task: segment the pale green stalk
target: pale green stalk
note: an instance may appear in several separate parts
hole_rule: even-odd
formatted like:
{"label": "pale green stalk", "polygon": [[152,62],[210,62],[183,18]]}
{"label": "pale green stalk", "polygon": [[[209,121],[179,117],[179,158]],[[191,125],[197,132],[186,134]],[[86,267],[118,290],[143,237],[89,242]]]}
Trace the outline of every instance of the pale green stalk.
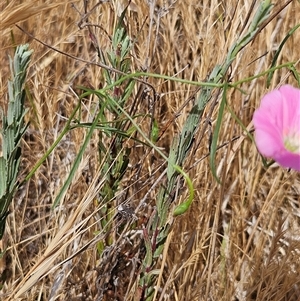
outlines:
{"label": "pale green stalk", "polygon": [[24,121],[26,110],[24,105],[25,99],[25,93],[24,86],[26,77],[26,73],[32,52],[27,44],[17,47],[15,55],[13,60],[10,59],[11,79],[8,83],[9,101],[7,115],[5,115],[1,110],[2,127],[1,131],[2,137],[2,155],[0,158],[0,240],[4,233],[6,217],[9,213],[8,208],[14,196],[18,183],[17,179],[21,157],[21,151],[20,142],[26,130],[27,126]]}

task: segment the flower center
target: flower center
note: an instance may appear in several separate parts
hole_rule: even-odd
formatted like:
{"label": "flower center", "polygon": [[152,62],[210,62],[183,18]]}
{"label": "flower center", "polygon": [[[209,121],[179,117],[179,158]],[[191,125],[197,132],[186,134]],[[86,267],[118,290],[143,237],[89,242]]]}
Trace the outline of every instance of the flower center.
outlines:
{"label": "flower center", "polygon": [[284,145],[286,149],[293,153],[297,153],[300,154],[300,133],[292,132],[294,133],[290,133],[284,137]]}

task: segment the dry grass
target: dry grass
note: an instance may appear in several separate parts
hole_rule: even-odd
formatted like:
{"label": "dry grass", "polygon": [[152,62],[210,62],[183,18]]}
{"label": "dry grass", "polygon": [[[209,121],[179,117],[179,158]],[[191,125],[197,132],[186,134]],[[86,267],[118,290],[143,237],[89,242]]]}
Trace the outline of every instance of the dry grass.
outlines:
{"label": "dry grass", "polygon": [[[227,111],[224,118],[218,143],[223,146],[217,154],[218,171],[223,185],[218,184],[212,176],[207,155],[211,128],[207,124],[208,117],[215,124],[219,108],[208,105],[192,150],[184,168],[192,179],[196,190],[196,197],[190,210],[182,216],[170,220],[172,229],[157,267],[159,273],[154,300],[300,300],[300,176],[294,171],[288,171],[274,165],[265,169],[254,145]],[[113,221],[114,248],[110,249],[100,258],[97,252],[97,241],[108,241],[103,231],[96,237],[95,232],[101,229],[99,212],[96,201],[103,182],[99,177],[102,162],[97,162],[96,136],[85,154],[72,184],[59,206],[53,211],[51,206],[68,173],[85,134],[83,128],[70,132],[55,151],[28,182],[20,189],[11,207],[2,248],[7,246],[6,254],[1,263],[2,283],[1,300],[100,300],[103,293],[103,300],[137,300],[137,280],[140,263],[144,252],[139,231],[151,215],[157,191],[153,189],[148,198],[146,209],[137,213],[138,221],[131,233],[122,219],[124,233],[119,233],[118,221]],[[68,1],[53,0],[49,3],[26,1],[20,2],[14,1],[9,5],[1,4],[1,58],[0,99],[1,108],[7,104],[8,54],[12,56],[14,46],[28,41],[34,52],[28,76],[28,119],[31,124],[23,144],[22,179],[56,139],[77,101],[77,86],[103,87],[102,68],[67,56],[71,55],[87,61],[96,62],[97,56],[86,27],[80,30],[77,25],[82,18]],[[229,48],[240,34],[253,1],[179,0],[175,1],[137,1],[131,5],[125,20],[130,37],[138,39],[131,56],[132,68],[201,82],[217,63],[222,63]],[[279,13],[238,56],[232,67],[230,81],[236,81],[268,69],[275,51],[288,32],[300,19],[299,3],[295,1],[278,1],[272,12],[278,11],[288,2],[287,8]],[[195,86],[150,78],[149,80],[161,97],[155,108],[155,115],[162,128],[173,120],[158,143],[167,155],[172,139],[181,129],[191,105],[180,108],[194,94]],[[163,162],[159,156],[137,147],[131,156],[131,164],[114,205],[124,202],[136,206],[159,176],[156,170]],[[240,86],[247,94],[232,89],[228,94],[228,104],[250,130],[252,115],[266,89],[266,78],[262,77]],[[124,1],[102,2],[89,16],[89,22],[98,26],[93,29],[104,52],[108,49],[113,29]],[[279,64],[299,60],[300,35],[298,30],[287,42],[279,58]],[[276,71],[270,88],[285,83],[297,85],[287,68]],[[83,118],[89,121],[96,99],[89,97],[84,102]],[[15,22],[35,37],[66,54],[59,53],[36,41],[14,26]],[[150,110],[145,99],[139,103],[138,111],[146,113]],[[74,4],[82,14],[84,1],[75,0]],[[187,194],[182,188],[176,202],[183,201]],[[88,12],[97,1],[88,1]],[[175,113],[181,113],[177,119],[172,119]]]}

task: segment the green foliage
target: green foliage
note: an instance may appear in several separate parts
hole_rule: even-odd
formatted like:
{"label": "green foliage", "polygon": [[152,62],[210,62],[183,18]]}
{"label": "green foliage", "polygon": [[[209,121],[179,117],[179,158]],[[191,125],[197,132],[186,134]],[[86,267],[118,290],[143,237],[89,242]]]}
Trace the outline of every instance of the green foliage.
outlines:
{"label": "green foliage", "polygon": [[4,233],[6,217],[9,213],[8,208],[12,200],[18,184],[17,178],[21,157],[21,150],[20,143],[23,135],[27,129],[27,125],[25,125],[24,119],[26,112],[24,104],[25,100],[25,93],[24,86],[26,77],[26,73],[32,52],[27,44],[17,47],[14,58],[14,60],[10,59],[11,79],[8,84],[9,101],[7,115],[1,112],[2,126],[1,135],[2,133],[2,155],[0,158],[0,220],[0,240]]}
{"label": "green foliage", "polygon": [[[174,196],[173,192],[176,188],[176,180],[179,175],[183,175],[190,189],[190,195],[188,200],[177,206],[173,212],[174,217],[180,215],[186,212],[192,203],[194,192],[191,180],[180,168],[186,159],[193,144],[195,135],[197,131],[205,108],[212,96],[213,86],[204,85],[194,106],[191,110],[185,122],[179,137],[174,140],[169,155],[167,171],[167,183],[162,186],[157,199],[157,216],[158,224],[153,225],[152,230],[153,235],[151,241],[155,243],[155,247],[153,244],[151,250],[148,245],[146,257],[148,265],[150,261],[149,257],[155,253],[157,257],[157,249],[162,250],[161,246],[158,242],[156,233],[160,231],[160,240],[164,241],[168,235],[168,231],[161,231],[167,226],[166,221],[166,216],[170,209],[170,205],[173,201]],[[222,83],[229,68],[239,52],[249,43],[253,40],[256,34],[259,30],[262,23],[269,16],[272,6],[269,1],[263,1],[260,5],[255,15],[247,33],[236,42],[231,48],[223,64],[216,66],[208,77],[208,82],[217,85],[222,84],[223,95],[217,120],[216,128],[213,135],[210,159],[212,172],[218,182],[219,182],[216,171],[215,160],[215,156],[217,149],[217,143],[220,130],[226,102],[226,93],[229,85],[226,81]],[[147,279],[147,275],[152,269],[148,267],[144,272],[146,276],[139,281],[145,291],[147,289],[146,300],[148,295],[151,300],[151,293],[148,288],[151,288],[153,283],[153,277]],[[148,232],[145,241],[148,241]],[[153,260],[152,267],[156,264]],[[146,278],[149,282],[144,283]]]}
{"label": "green foliage", "polygon": [[155,143],[156,142],[157,142],[159,135],[159,127],[157,121],[154,119],[151,132],[151,141]]}
{"label": "green foliage", "polygon": [[222,120],[224,112],[226,101],[227,84],[224,88],[222,96],[222,100],[220,104],[219,112],[215,129],[212,140],[211,146],[210,159],[210,163],[212,170],[212,172],[215,178],[218,182],[219,183],[221,183],[217,175],[216,171],[215,160],[215,156],[217,149],[217,141],[220,131],[222,124]]}
{"label": "green foliage", "polygon": [[[126,81],[118,83],[120,75],[105,69],[102,71],[107,85],[103,90],[95,91],[80,87],[86,92],[82,94],[80,100],[85,97],[91,94],[95,94],[99,99],[99,108],[92,123],[85,123],[81,122],[80,118],[76,120],[76,125],[65,127],[64,134],[69,130],[80,127],[88,128],[88,132],[71,169],[70,173],[56,198],[53,207],[57,206],[65,194],[73,179],[81,161],[83,155],[96,129],[99,137],[98,151],[99,155],[99,162],[104,162],[101,174],[106,180],[103,190],[100,193],[102,199],[98,202],[106,209],[102,213],[104,217],[112,210],[111,205],[108,206],[107,202],[113,199],[115,194],[119,187],[119,184],[126,171],[129,161],[130,149],[123,146],[123,142],[127,139],[131,137],[132,133],[128,132],[127,125],[127,118],[123,118],[117,103],[122,109],[132,92],[135,82],[130,79]],[[121,22],[119,22],[113,35],[111,48],[105,55],[97,45],[96,45],[100,59],[105,65],[108,61],[115,70],[120,70],[121,73],[126,73],[130,71],[130,67],[129,52],[131,48],[131,43]],[[75,113],[80,110],[80,102],[68,121],[68,125],[74,119]],[[103,223],[108,224],[107,219]],[[110,119],[109,120],[109,116],[114,116]],[[110,141],[106,142],[107,137]],[[109,145],[108,149],[105,145]]]}
{"label": "green foliage", "polygon": [[[288,33],[281,43],[276,51],[272,61],[271,68],[275,67],[279,56],[284,46],[287,41],[295,32],[300,26],[300,24],[298,24],[292,28]],[[291,66],[290,69],[295,77],[297,81],[299,86],[300,86],[300,79],[299,75],[294,66]],[[267,87],[269,87],[275,70],[268,74],[267,85]]]}

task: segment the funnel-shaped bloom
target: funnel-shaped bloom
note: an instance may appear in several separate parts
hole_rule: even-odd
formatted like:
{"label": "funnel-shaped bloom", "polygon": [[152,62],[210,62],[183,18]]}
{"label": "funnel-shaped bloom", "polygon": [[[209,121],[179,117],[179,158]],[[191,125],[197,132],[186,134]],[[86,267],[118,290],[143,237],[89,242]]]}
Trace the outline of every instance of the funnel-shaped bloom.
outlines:
{"label": "funnel-shaped bloom", "polygon": [[257,147],[260,153],[265,156],[273,159],[283,167],[290,168],[300,171],[300,90],[289,85],[285,85],[280,88],[270,92],[263,97],[260,107],[255,112],[253,118],[253,122],[255,129],[255,139]]}

